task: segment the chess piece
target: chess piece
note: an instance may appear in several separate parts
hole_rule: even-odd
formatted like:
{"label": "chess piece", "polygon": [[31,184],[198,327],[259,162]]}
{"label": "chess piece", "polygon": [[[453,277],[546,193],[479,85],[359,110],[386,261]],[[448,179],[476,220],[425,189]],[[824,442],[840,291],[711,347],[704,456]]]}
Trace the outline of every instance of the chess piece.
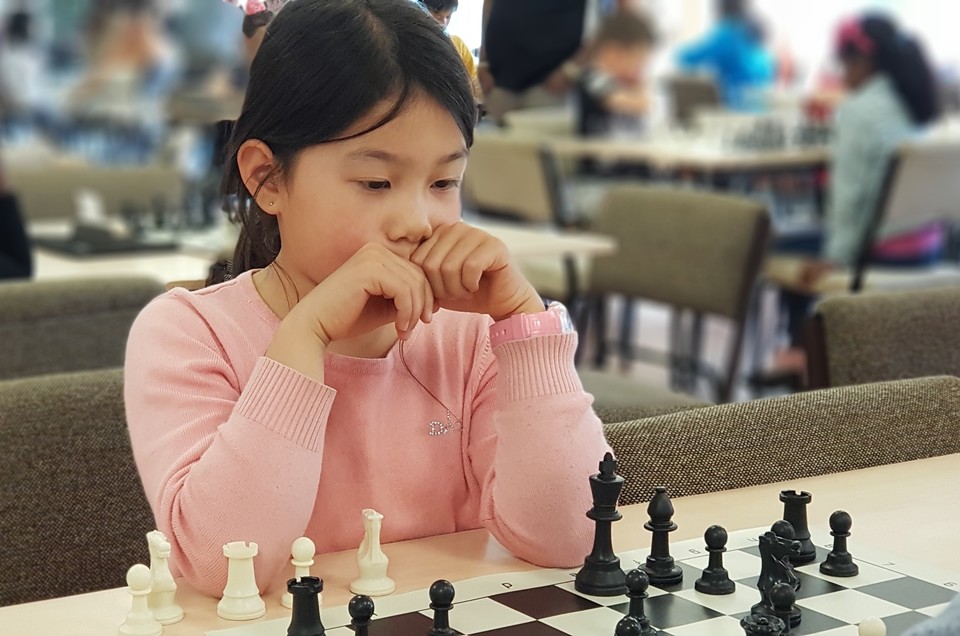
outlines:
{"label": "chess piece", "polygon": [[141,564],[136,564],[129,569],[126,578],[129,593],[132,598],[132,606],[118,632],[119,636],[162,636],[162,626],[155,618],[148,605],[148,596],[151,590],[152,577],[148,566]]}
{"label": "chess piece", "polygon": [[597,596],[614,596],[626,593],[625,575],[620,565],[620,561],[612,549],[611,524],[621,519],[622,515],[617,511],[617,503],[625,480],[615,472],[617,465],[612,454],[607,452],[599,465],[599,473],[590,477],[590,485],[593,496],[593,507],[585,515],[595,522],[595,533],[592,551],[584,560],[584,565],[576,575],[574,588],[581,593]]}
{"label": "chess piece", "polygon": [[432,584],[429,590],[429,595],[431,602],[430,607],[434,612],[434,624],[427,636],[456,636],[456,631],[449,627],[449,612],[452,608],[455,594],[455,590],[453,586],[449,581],[443,580],[438,580]]}
{"label": "chess piece", "polygon": [[148,543],[150,556],[150,568],[152,579],[151,592],[148,597],[148,604],[157,621],[164,625],[174,624],[183,619],[184,611],[175,601],[177,586],[169,567],[169,559],[171,552],[171,546],[163,533],[155,529],[146,535]]}
{"label": "chess piece", "polygon": [[838,577],[849,577],[856,576],[859,572],[859,567],[853,560],[852,556],[847,550],[847,540],[850,535],[850,530],[852,526],[852,519],[846,511],[836,511],[829,517],[829,523],[834,541],[833,548],[823,563],[820,564],[820,572],[826,575]]}
{"label": "chess piece", "polygon": [[229,559],[227,581],[222,597],[217,606],[217,615],[222,618],[235,621],[250,620],[263,616],[266,610],[255,581],[253,558],[258,554],[258,545],[253,542],[247,543],[240,541],[224,544],[223,549],[224,555]]}
{"label": "chess piece", "polygon": [[683,572],[681,568],[675,564],[673,557],[669,554],[669,533],[677,529],[677,525],[672,520],[674,509],[664,487],[656,487],[655,493],[648,506],[647,510],[650,520],[644,524],[644,528],[652,532],[652,545],[651,550],[642,569],[647,573],[651,584],[663,587],[677,585],[682,582]]}
{"label": "chess piece", "polygon": [[637,620],[631,616],[628,615],[621,619],[616,626],[614,636],[642,636],[641,626]]}
{"label": "chess piece", "polygon": [[323,588],[323,581],[317,577],[306,576],[299,579],[289,579],[287,583],[287,589],[293,597],[293,603],[291,621],[287,630],[287,636],[325,636],[325,629],[320,618],[320,606],[316,599]]}
{"label": "chess piece", "polygon": [[783,519],[791,524],[794,530],[795,539],[801,543],[800,553],[790,558],[794,566],[810,563],[816,559],[816,549],[811,539],[807,517],[807,506],[812,500],[812,494],[803,491],[799,492],[789,490],[785,490],[780,493],[780,500],[784,505],[784,514]]}
{"label": "chess piece", "polygon": [[725,546],[728,539],[728,535],[725,529],[718,525],[712,525],[705,531],[704,538],[709,556],[708,566],[703,570],[702,576],[695,581],[695,590],[708,595],[725,595],[734,593],[736,585],[729,577],[729,573],[723,566],[723,554],[726,550]]}
{"label": "chess piece", "polygon": [[354,629],[356,636],[368,636],[369,632],[369,626],[375,610],[374,602],[369,596],[361,595],[353,597],[350,601],[348,607],[348,612],[351,617],[351,625]]}
{"label": "chess piece", "polygon": [[371,509],[364,509],[362,513],[364,525],[364,537],[358,549],[357,558],[359,577],[350,584],[350,590],[355,594],[374,597],[387,595],[393,592],[396,588],[395,582],[387,576],[387,569],[390,561],[381,548],[380,537],[383,515]]}
{"label": "chess piece", "polygon": [[644,601],[648,596],[649,579],[646,573],[640,569],[633,569],[627,573],[626,578],[627,595],[630,599],[629,607],[627,616],[635,619],[640,629],[635,636],[656,636],[660,633],[651,626],[649,619],[645,616]]}
{"label": "chess piece", "polygon": [[776,583],[771,590],[770,595],[774,615],[785,623],[784,635],[789,634],[792,626],[792,617],[795,611],[796,592],[788,583]]}
{"label": "chess piece", "polygon": [[882,620],[874,617],[864,619],[859,625],[858,630],[858,636],[886,636],[886,627]]}
{"label": "chess piece", "polygon": [[[295,567],[294,578],[297,579],[311,576],[310,569],[314,564],[315,546],[313,541],[307,537],[300,537],[293,542],[291,549],[291,564]],[[293,607],[293,598],[292,594],[288,592],[284,592],[281,597],[281,605],[289,609]],[[318,604],[322,609],[322,594],[318,594]]]}
{"label": "chess piece", "polygon": [[[800,549],[800,544],[794,538],[792,526],[787,521],[777,521],[769,530],[759,537],[759,545],[761,561],[761,570],[758,580],[757,587],[761,595],[761,601],[750,609],[752,614],[775,616],[775,609],[771,596],[771,592],[776,584],[781,583],[787,584],[795,591],[799,590],[800,581],[795,572],[790,560]],[[797,627],[801,620],[801,610],[796,605],[790,615],[790,626]]]}
{"label": "chess piece", "polygon": [[747,636],[782,636],[785,628],[785,623],[780,619],[774,616],[758,615],[752,614],[741,619],[740,624]]}

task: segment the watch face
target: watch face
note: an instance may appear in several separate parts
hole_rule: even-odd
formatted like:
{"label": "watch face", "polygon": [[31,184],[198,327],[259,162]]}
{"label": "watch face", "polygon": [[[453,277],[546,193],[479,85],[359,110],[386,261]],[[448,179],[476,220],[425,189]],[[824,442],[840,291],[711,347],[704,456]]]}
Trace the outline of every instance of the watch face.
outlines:
{"label": "watch face", "polygon": [[565,305],[557,301],[552,301],[548,306],[548,311],[556,312],[559,315],[562,333],[571,333],[575,331],[575,328],[571,317]]}

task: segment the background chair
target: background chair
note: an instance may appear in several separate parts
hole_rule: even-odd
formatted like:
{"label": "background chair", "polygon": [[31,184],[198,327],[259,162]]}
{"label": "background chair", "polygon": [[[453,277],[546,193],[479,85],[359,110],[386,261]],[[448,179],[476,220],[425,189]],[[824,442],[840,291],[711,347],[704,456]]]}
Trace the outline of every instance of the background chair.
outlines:
{"label": "background chair", "polygon": [[684,126],[690,126],[694,124],[698,112],[704,109],[714,109],[723,106],[719,90],[714,77],[707,75],[685,74],[668,77],[664,80],[672,111],[673,120]]}
{"label": "background chair", "polygon": [[936,377],[828,389],[763,400],[695,409],[643,420],[605,425],[606,435],[618,459],[620,473],[627,479],[620,501],[622,505],[648,500],[655,486],[666,485],[672,497],[686,496],[803,478],[960,452],[960,378]]}
{"label": "background chair", "polygon": [[0,379],[14,378],[51,373],[118,367],[123,365],[127,337],[131,324],[141,309],[163,290],[163,286],[153,279],[132,277],[109,279],[78,279],[0,283]]}
{"label": "background chair", "polygon": [[960,330],[956,327],[960,314],[960,287],[892,293],[836,296],[821,302],[808,325],[807,340],[809,387],[816,388],[939,375],[960,376]]}
{"label": "background chair", "polygon": [[[590,319],[595,321],[597,350],[595,360],[598,366],[604,362],[606,350],[605,298],[610,295],[623,295],[629,305],[637,298],[669,304],[674,310],[674,336],[670,354],[671,366],[685,389],[692,389],[696,375],[705,375],[713,381],[717,399],[724,402],[730,399],[738,368],[751,297],[767,245],[770,221],[763,206],[751,199],[686,190],[637,186],[619,186],[609,191],[594,230],[617,237],[619,248],[614,254],[594,259],[585,292],[590,302],[590,311],[584,313],[580,333],[585,333]],[[707,313],[731,319],[733,326],[733,335],[724,371],[718,375],[699,361],[703,318]],[[631,344],[630,314],[627,314],[618,345],[621,355],[629,359],[645,351]],[[681,314],[686,311],[694,315],[685,335]]]}
{"label": "background chair", "polygon": [[769,259],[764,274],[766,280],[778,287],[818,296],[847,292],[872,291],[900,291],[960,285],[960,271],[955,262],[929,266],[907,267],[874,266],[871,262],[874,247],[882,228],[916,227],[928,222],[941,221],[957,224],[960,214],[960,139],[933,137],[904,144],[890,160],[884,183],[867,232],[852,267],[826,276],[812,289],[800,285],[800,271],[809,257],[784,254]]}
{"label": "background chair", "polygon": [[149,556],[145,536],[156,524],[145,497],[132,456],[124,412],[121,369],[48,376],[0,382],[0,537],[0,563],[4,564],[0,584],[0,606],[123,586],[127,569],[135,563],[148,563]]}

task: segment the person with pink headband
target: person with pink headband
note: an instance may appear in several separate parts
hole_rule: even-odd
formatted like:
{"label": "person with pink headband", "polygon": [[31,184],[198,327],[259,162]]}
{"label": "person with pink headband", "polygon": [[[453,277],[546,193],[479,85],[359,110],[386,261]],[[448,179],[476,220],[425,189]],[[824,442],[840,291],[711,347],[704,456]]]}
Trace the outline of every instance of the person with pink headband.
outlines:
{"label": "person with pink headband", "polygon": [[[860,254],[879,198],[889,161],[897,146],[936,119],[939,113],[938,96],[932,71],[920,46],[888,17],[876,13],[842,22],[835,33],[834,53],[841,67],[847,96],[836,111],[825,223],[821,233],[813,239],[803,237],[803,248],[786,239],[779,242],[777,251],[797,253],[812,250],[816,256],[807,263],[800,277],[801,285],[812,290],[821,278],[834,269],[852,267]],[[937,261],[942,257],[946,241],[946,230],[940,222],[919,227],[883,228],[873,247],[871,261],[889,266],[914,266]],[[802,374],[805,364],[802,347],[802,327],[814,301],[814,296],[784,291],[782,297],[791,337],[791,349],[779,355],[774,377]]]}

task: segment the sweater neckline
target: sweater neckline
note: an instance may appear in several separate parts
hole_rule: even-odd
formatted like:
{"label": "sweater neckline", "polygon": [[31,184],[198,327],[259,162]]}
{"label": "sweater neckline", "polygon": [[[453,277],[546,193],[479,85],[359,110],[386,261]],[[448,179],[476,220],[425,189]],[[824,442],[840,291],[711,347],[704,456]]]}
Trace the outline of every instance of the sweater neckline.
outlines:
{"label": "sweater neckline", "polygon": [[[377,374],[389,372],[400,363],[400,340],[397,339],[383,358],[367,358],[350,356],[336,353],[327,353],[324,362],[325,369],[338,371],[349,374]],[[280,326],[281,320],[274,312],[260,295],[252,279],[252,275],[256,270],[250,270],[237,277],[237,282],[242,286],[252,308],[263,321],[270,327],[273,333]],[[404,345],[404,356],[409,358],[411,349],[418,338],[420,331],[430,326],[421,324],[412,333]]]}

